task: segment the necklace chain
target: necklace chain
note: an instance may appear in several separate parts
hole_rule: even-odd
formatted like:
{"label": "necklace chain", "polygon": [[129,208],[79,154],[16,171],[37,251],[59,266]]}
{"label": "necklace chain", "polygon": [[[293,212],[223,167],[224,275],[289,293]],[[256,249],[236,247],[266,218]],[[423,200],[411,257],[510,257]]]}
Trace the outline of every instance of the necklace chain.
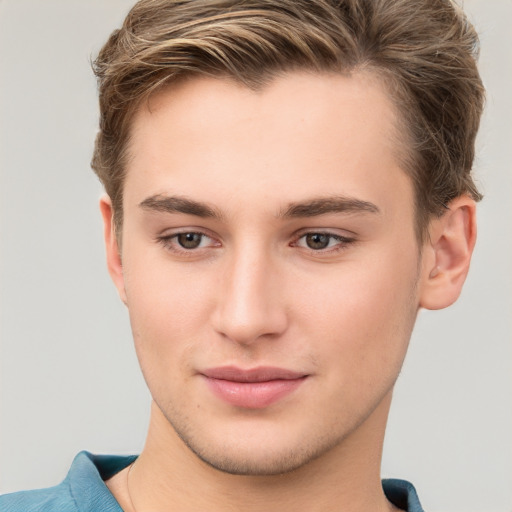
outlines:
{"label": "necklace chain", "polygon": [[129,466],[127,473],[126,480],[126,488],[129,500],[130,505],[133,512],[137,512],[137,511],[133,503],[129,487],[129,479],[131,471],[133,467],[134,463],[132,462]]}

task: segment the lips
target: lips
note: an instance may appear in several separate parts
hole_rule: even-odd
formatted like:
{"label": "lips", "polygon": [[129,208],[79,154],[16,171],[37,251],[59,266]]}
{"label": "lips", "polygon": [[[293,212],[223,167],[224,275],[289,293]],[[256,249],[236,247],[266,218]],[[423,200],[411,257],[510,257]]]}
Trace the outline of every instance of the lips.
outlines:
{"label": "lips", "polygon": [[217,398],[234,406],[251,409],[261,409],[269,406],[295,391],[306,379],[308,375],[285,369],[273,367],[261,367],[250,369],[242,369],[231,366],[207,369],[201,372],[209,388]]}

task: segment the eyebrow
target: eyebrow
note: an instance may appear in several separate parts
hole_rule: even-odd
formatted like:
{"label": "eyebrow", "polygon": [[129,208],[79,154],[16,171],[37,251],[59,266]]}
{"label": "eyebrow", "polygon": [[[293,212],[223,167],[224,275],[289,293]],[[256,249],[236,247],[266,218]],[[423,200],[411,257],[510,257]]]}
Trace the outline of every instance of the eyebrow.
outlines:
{"label": "eyebrow", "polygon": [[205,203],[193,200],[180,196],[167,196],[158,194],[145,199],[138,205],[142,208],[149,211],[169,213],[181,213],[206,218],[222,219],[222,215],[216,208]]}
{"label": "eyebrow", "polygon": [[[350,197],[340,196],[320,198],[315,198],[308,201],[290,203],[285,210],[278,213],[278,218],[303,218],[319,216],[334,213],[369,213],[376,214],[380,213],[379,208],[374,204],[370,202]],[[192,215],[204,218],[210,218],[219,220],[223,218],[222,213],[213,206],[181,196],[169,196],[158,194],[145,199],[138,205],[142,208],[149,211],[169,213],[179,213]]]}
{"label": "eyebrow", "polygon": [[305,202],[290,203],[286,210],[279,215],[285,218],[290,218],[313,217],[333,213],[367,213],[376,214],[380,213],[380,209],[374,204],[370,202],[350,197],[339,196],[324,198],[318,198]]}

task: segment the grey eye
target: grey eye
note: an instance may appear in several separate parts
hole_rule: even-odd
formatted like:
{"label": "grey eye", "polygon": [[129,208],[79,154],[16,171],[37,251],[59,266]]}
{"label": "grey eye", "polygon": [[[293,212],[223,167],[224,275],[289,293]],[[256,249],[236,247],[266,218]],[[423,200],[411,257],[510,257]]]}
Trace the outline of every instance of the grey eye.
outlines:
{"label": "grey eye", "polygon": [[178,242],[180,246],[186,249],[194,249],[199,247],[202,241],[203,235],[199,233],[181,233],[176,236]]}
{"label": "grey eye", "polygon": [[307,234],[305,238],[306,244],[310,249],[319,250],[324,249],[328,247],[331,237],[330,235],[319,233],[310,233],[312,234]]}

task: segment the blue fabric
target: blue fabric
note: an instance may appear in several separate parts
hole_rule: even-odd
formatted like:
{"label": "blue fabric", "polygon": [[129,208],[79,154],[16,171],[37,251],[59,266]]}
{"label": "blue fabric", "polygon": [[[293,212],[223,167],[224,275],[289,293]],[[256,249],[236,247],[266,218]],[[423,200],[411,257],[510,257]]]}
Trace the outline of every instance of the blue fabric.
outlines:
{"label": "blue fabric", "polygon": [[64,481],[57,486],[45,489],[25,491],[0,496],[0,512],[122,512],[121,508],[104,483],[104,481],[123,469],[136,459],[136,456],[119,457],[119,456],[94,455],[84,451],[79,453],[75,458],[68,474]]}
{"label": "blue fabric", "polygon": [[384,492],[389,501],[399,508],[408,512],[424,512],[418,498],[417,493],[413,485],[407,481],[396,479],[384,479],[382,482]]}
{"label": "blue fabric", "polygon": [[[84,451],[79,453],[75,458],[68,474],[64,481],[57,486],[45,489],[25,491],[0,496],[0,512],[122,512],[121,508],[104,483],[104,481],[123,469],[135,460],[137,456],[124,456],[94,455]],[[389,500],[398,507],[409,512],[423,512],[413,485],[406,481],[393,479],[384,479],[382,483],[384,491]]]}

